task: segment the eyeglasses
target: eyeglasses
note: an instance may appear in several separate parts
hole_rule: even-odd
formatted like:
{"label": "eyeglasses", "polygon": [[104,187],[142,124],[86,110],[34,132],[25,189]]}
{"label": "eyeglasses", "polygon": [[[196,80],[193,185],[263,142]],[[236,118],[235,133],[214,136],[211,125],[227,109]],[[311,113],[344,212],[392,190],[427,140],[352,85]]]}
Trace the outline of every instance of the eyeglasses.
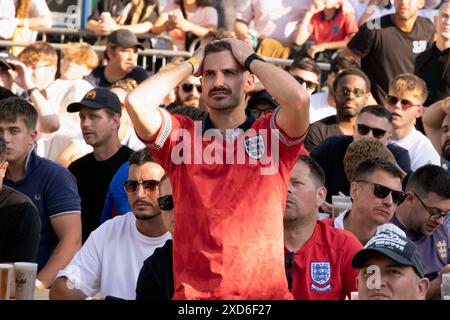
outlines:
{"label": "eyeglasses", "polygon": [[401,99],[395,96],[390,95],[386,95],[385,99],[387,103],[391,106],[394,106],[400,101],[401,106],[403,110],[409,109],[410,108],[414,106],[420,106],[420,104],[415,104],[411,101],[407,99]]}
{"label": "eyeglasses", "polygon": [[255,108],[252,108],[250,109],[256,119],[262,116],[264,116],[274,111],[272,110],[274,109],[267,109],[263,110]]}
{"label": "eyeglasses", "polygon": [[155,191],[159,184],[159,181],[155,180],[145,180],[141,182],[140,182],[133,180],[128,180],[122,183],[127,193],[135,193],[137,190],[139,185],[142,185],[144,189],[147,193]]}
{"label": "eyeglasses", "polygon": [[350,97],[351,94],[358,98],[363,96],[363,95],[367,93],[367,91],[363,89],[359,88],[352,89],[348,88],[343,88],[336,91],[338,94],[346,97]]}
{"label": "eyeglasses", "polygon": [[371,130],[374,138],[379,139],[383,137],[386,133],[386,130],[381,129],[377,128],[373,128],[369,126],[362,124],[357,124],[357,127],[358,133],[364,136],[368,134]]}
{"label": "eyeglasses", "polygon": [[315,90],[319,84],[314,82],[306,80],[299,76],[293,76],[301,85],[306,84],[306,88],[309,90]]}
{"label": "eyeglasses", "polygon": [[402,191],[393,190],[385,186],[368,181],[364,180],[357,180],[356,182],[360,183],[361,182],[371,184],[374,186],[373,191],[373,195],[378,198],[380,199],[384,199],[385,198],[390,194],[392,195],[392,199],[395,204],[399,205],[404,201],[406,197],[406,193]]}
{"label": "eyeglasses", "polygon": [[158,204],[161,210],[165,210],[166,211],[171,210],[174,208],[173,197],[172,195],[165,195],[167,196],[162,196],[157,199]]}
{"label": "eyeglasses", "polygon": [[294,252],[288,252],[286,253],[285,254],[285,269],[288,286],[289,291],[292,291],[293,277],[293,272],[295,261],[295,257]]}
{"label": "eyeglasses", "polygon": [[195,85],[195,87],[198,93],[201,93],[202,91],[202,86],[199,84],[195,84],[185,83],[183,84],[182,85],[182,90],[186,93],[188,93],[192,91]]}
{"label": "eyeglasses", "polygon": [[415,196],[426,210],[430,216],[429,219],[432,220],[437,220],[441,218],[442,217],[446,218],[448,216],[448,212],[450,211],[444,211],[440,209],[427,206],[423,201],[417,194],[413,192],[412,194]]}

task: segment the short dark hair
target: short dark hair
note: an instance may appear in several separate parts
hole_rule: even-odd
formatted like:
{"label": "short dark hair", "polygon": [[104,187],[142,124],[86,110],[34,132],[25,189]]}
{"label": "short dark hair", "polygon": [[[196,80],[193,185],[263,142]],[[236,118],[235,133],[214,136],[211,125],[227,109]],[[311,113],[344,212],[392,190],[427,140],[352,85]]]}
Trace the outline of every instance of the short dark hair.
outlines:
{"label": "short dark hair", "polygon": [[6,142],[3,137],[4,136],[0,136],[0,163],[6,160],[6,156],[7,150]]}
{"label": "short dark hair", "polygon": [[380,118],[384,118],[388,120],[389,123],[392,123],[392,113],[387,110],[384,106],[378,105],[369,105],[363,108],[362,108],[358,115],[358,117],[364,113],[368,113]]}
{"label": "short dark hair", "polygon": [[306,57],[301,57],[294,60],[294,61],[290,67],[289,70],[295,69],[299,69],[307,71],[312,72],[318,76],[318,78],[321,74],[321,71],[319,67],[315,61],[310,58]]}
{"label": "short dark hair", "polygon": [[140,166],[148,162],[156,162],[148,149],[149,148],[143,148],[131,154],[129,161],[130,165],[136,165]]}
{"label": "short dark hair", "polygon": [[25,123],[26,127],[30,130],[35,130],[37,125],[38,118],[38,114],[35,108],[26,100],[17,96],[13,96],[5,99],[0,100],[0,121],[6,121],[4,122],[15,123],[20,117]]}
{"label": "short dark hair", "polygon": [[216,53],[226,51],[232,52],[232,48],[230,43],[228,41],[224,40],[218,40],[220,41],[216,41],[208,43],[205,47],[204,52],[204,57],[211,53]]}
{"label": "short dark hair", "polygon": [[311,175],[315,181],[317,185],[317,186],[322,187],[325,185],[325,173],[324,171],[318,163],[311,157],[303,155],[300,155],[297,159],[297,163],[300,162],[304,163],[310,169]]}
{"label": "short dark hair", "polygon": [[343,80],[345,77],[353,75],[362,78],[365,82],[367,91],[368,89],[369,91],[371,87],[371,83],[370,80],[366,74],[361,70],[356,68],[348,68],[343,71],[337,75],[334,81],[333,86],[334,91],[336,92],[339,82]]}
{"label": "short dark hair", "polygon": [[399,178],[401,182],[404,175],[402,171],[395,164],[390,161],[380,158],[372,158],[360,162],[356,167],[352,175],[352,181],[355,181],[363,179],[372,174],[377,170],[382,170],[388,173],[394,177]]}
{"label": "short dark hair", "polygon": [[411,174],[406,185],[406,191],[412,190],[417,193],[421,196],[425,196],[430,193],[434,193],[441,197],[446,199],[450,199],[450,174],[444,169],[439,166],[435,165],[428,164],[421,167]]}
{"label": "short dark hair", "polygon": [[351,68],[355,68],[359,69],[359,67],[357,63],[353,60],[347,59],[341,56],[338,56],[332,60],[330,64],[330,73],[332,73],[337,74],[346,69]]}

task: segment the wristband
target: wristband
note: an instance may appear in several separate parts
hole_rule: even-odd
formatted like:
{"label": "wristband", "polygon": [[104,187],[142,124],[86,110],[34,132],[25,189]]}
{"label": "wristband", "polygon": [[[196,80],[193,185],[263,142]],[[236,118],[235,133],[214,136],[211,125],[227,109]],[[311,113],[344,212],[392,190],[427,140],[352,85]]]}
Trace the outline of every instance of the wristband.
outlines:
{"label": "wristband", "polygon": [[38,89],[37,87],[33,87],[27,90],[26,91],[27,96],[30,96],[35,90],[39,90]]}
{"label": "wristband", "polygon": [[196,74],[199,70],[200,66],[200,63],[198,59],[194,56],[190,58],[186,61],[188,62],[192,65],[193,69],[192,74]]}

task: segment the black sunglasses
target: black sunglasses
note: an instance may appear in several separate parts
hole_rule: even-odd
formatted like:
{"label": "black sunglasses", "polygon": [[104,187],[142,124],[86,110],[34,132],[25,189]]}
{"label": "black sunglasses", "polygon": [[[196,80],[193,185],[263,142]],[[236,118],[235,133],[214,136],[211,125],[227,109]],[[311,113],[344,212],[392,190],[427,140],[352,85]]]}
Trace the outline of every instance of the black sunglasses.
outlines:
{"label": "black sunglasses", "polygon": [[317,88],[318,85],[319,84],[314,82],[306,80],[299,76],[292,76],[301,84],[305,83],[308,90],[312,90]]}
{"label": "black sunglasses", "polygon": [[442,217],[446,218],[448,215],[449,211],[444,211],[440,209],[427,206],[423,201],[417,194],[413,192],[412,194],[415,196],[426,210],[430,216],[429,219],[432,220],[437,220],[441,218]]}
{"label": "black sunglasses", "polygon": [[145,180],[141,182],[140,182],[133,180],[128,180],[122,183],[127,193],[133,193],[137,191],[138,187],[141,183],[143,187],[146,192],[151,192],[155,191],[159,184],[159,180]]}
{"label": "black sunglasses", "polygon": [[195,85],[197,92],[200,93],[202,92],[202,86],[199,84],[195,84],[185,83],[181,85],[182,89],[185,93],[188,93],[192,91]]}
{"label": "black sunglasses", "polygon": [[285,271],[288,284],[288,287],[289,291],[292,291],[293,277],[293,273],[295,262],[295,257],[294,252],[289,252],[285,253]]}
{"label": "black sunglasses", "polygon": [[336,91],[338,94],[346,97],[350,97],[351,94],[358,98],[362,96],[367,93],[367,91],[363,89],[359,88],[352,89],[348,88],[342,88]]}
{"label": "black sunglasses", "polygon": [[379,139],[383,137],[386,133],[386,130],[375,128],[362,124],[357,124],[357,127],[358,133],[365,136],[366,135],[367,135],[371,130],[374,138]]}
{"label": "black sunglasses", "polygon": [[407,195],[405,192],[401,191],[393,190],[385,186],[368,181],[364,180],[357,180],[356,182],[360,183],[361,182],[371,184],[374,186],[373,191],[374,196],[380,199],[384,199],[385,198],[390,194],[392,195],[392,199],[395,204],[400,205],[405,199]]}
{"label": "black sunglasses", "polygon": [[394,106],[400,101],[401,106],[403,110],[409,109],[410,108],[414,106],[420,106],[420,104],[415,104],[411,101],[407,99],[401,99],[395,96],[390,95],[386,95],[385,99],[387,103],[391,106]]}
{"label": "black sunglasses", "polygon": [[164,195],[166,196],[162,196],[157,199],[158,204],[161,210],[165,210],[166,211],[171,210],[174,208],[173,197],[172,195]]}

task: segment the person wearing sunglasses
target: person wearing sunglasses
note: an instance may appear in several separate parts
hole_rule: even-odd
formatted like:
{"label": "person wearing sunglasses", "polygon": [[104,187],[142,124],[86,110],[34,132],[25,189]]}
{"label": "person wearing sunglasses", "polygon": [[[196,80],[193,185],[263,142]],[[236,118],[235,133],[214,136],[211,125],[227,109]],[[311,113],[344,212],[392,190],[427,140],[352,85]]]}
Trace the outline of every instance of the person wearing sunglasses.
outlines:
{"label": "person wearing sunglasses", "polygon": [[155,162],[147,148],[133,153],[130,159],[130,166],[127,179],[123,184],[132,211],[104,222],[100,227],[93,231],[83,246],[76,254],[68,266],[58,273],[58,277],[50,290],[50,299],[81,300],[99,293],[101,297],[113,296],[122,299],[129,299],[134,300],[136,296],[136,284],[140,270],[145,259],[154,253],[156,248],[162,247],[171,237],[163,221],[158,203],[160,180],[164,174],[163,168]]}
{"label": "person wearing sunglasses", "polygon": [[323,208],[326,212],[330,212],[331,208],[331,196],[340,193],[349,194],[350,186],[350,181],[348,180],[344,170],[344,158],[351,143],[367,138],[372,138],[379,141],[389,149],[399,166],[405,173],[409,173],[411,169],[409,155],[405,149],[389,142],[392,130],[392,114],[382,106],[378,105],[370,105],[363,108],[358,115],[356,121],[353,135],[343,135],[330,137],[321,142],[317,147],[312,150],[310,154],[321,166],[325,170],[326,180],[325,185],[328,191],[327,202]]}
{"label": "person wearing sunglasses", "polygon": [[440,165],[440,157],[428,137],[423,134],[415,128],[416,120],[421,117],[424,111],[423,105],[428,93],[426,83],[418,77],[412,74],[400,74],[391,80],[385,102],[385,106],[392,114],[393,131],[391,140],[400,146],[408,150],[411,162],[411,167],[413,171],[424,165],[429,163],[437,165]]}
{"label": "person wearing sunglasses", "polygon": [[309,130],[305,143],[306,149],[310,151],[321,142],[330,136],[343,135],[352,135],[357,116],[361,109],[368,104],[370,93],[370,81],[366,75],[360,69],[354,68],[349,68],[340,73],[336,78],[333,84],[333,89],[336,106],[336,115],[329,116],[311,124]]}
{"label": "person wearing sunglasses", "polygon": [[[171,300],[174,292],[173,258],[172,260],[173,248],[173,241],[170,239],[165,242],[164,246],[156,249],[153,254],[146,259],[140,271],[136,286],[136,300],[152,300],[156,301]],[[161,217],[167,230],[172,234],[174,230],[174,203],[172,193],[172,189],[170,181],[166,174],[160,179],[159,190],[159,196],[157,200],[161,213]]]}
{"label": "person wearing sunglasses", "polygon": [[[289,176],[302,145],[309,124],[308,117],[309,99],[305,89],[290,75],[284,70],[267,62],[255,53],[251,47],[243,41],[234,38],[212,42],[199,48],[189,60],[170,70],[152,76],[127,96],[127,108],[138,136],[148,145],[152,153],[167,171],[174,191],[175,219],[173,255],[175,288],[173,299],[287,299],[292,297],[288,289],[284,268],[284,258],[281,250],[283,243],[283,231],[282,220]],[[192,74],[201,77],[202,95],[209,111],[202,123],[196,123],[184,116],[170,114],[165,110],[158,107],[165,96],[182,80]],[[255,77],[259,79],[267,91],[280,105],[272,114],[256,119],[247,108],[246,94],[253,88]],[[262,137],[266,134],[271,137],[271,143],[266,143]],[[272,154],[272,141],[280,148]],[[276,167],[267,163],[276,158]],[[259,256],[254,252],[264,252],[263,259]],[[246,193],[242,192],[240,185],[245,185]],[[256,274],[261,281],[253,281]],[[244,245],[252,250],[243,250]],[[203,275],[198,276],[199,269]]]}
{"label": "person wearing sunglasses", "polygon": [[350,196],[352,200],[352,208],[343,212],[336,218],[326,220],[336,228],[351,231],[364,246],[376,233],[386,229],[392,230],[400,234],[404,234],[404,232],[394,225],[389,223],[393,216],[396,209],[404,200],[406,196],[402,189],[402,181],[404,174],[398,166],[387,160],[379,158],[373,158],[362,161],[358,164],[355,169],[352,176],[350,188]]}
{"label": "person wearing sunglasses", "polygon": [[[301,57],[294,60],[292,64],[289,68],[289,72],[305,89],[310,96],[317,90],[319,84],[321,73],[320,69],[315,61],[307,57]],[[310,122],[311,120],[311,111],[310,113]]]}
{"label": "person wearing sunglasses", "polygon": [[183,81],[176,87],[175,92],[176,97],[175,102],[176,105],[185,105],[199,108],[199,104],[200,96],[202,91],[202,87],[199,78],[193,76],[189,76],[188,78]]}
{"label": "person wearing sunglasses", "polygon": [[450,176],[448,172],[439,166],[431,165],[425,165],[411,174],[406,185],[405,190],[407,195],[404,203],[400,205],[392,221],[396,225],[404,231],[409,239],[413,241],[417,246],[420,254],[425,264],[425,276],[431,281],[429,290],[427,296],[430,299],[440,299],[440,286],[442,279],[442,274],[450,271],[450,238],[446,220],[450,211]]}
{"label": "person wearing sunglasses", "polygon": [[350,298],[351,292],[356,290],[355,282],[358,270],[352,268],[351,263],[352,258],[363,247],[358,239],[351,233],[337,229],[322,220],[318,220],[318,209],[325,199],[327,191],[324,186],[325,174],[318,164],[312,158],[305,156],[300,156],[297,161],[291,174],[283,222],[284,226],[284,244],[286,276],[290,290],[296,300],[343,300],[347,297]]}

